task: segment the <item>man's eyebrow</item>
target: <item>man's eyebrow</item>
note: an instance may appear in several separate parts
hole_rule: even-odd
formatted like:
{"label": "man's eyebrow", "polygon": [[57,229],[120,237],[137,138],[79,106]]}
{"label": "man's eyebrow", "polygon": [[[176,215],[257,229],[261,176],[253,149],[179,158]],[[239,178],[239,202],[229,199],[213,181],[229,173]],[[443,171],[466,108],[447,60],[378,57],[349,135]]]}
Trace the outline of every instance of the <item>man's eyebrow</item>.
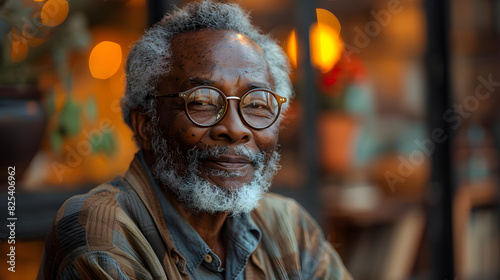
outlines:
{"label": "man's eyebrow", "polygon": [[[189,87],[206,86],[214,85],[216,82],[212,80],[200,78],[198,77],[192,77],[187,80],[187,84]],[[246,88],[249,90],[257,89],[261,89],[272,90],[272,87],[267,83],[252,82],[246,84]]]}
{"label": "man's eyebrow", "polygon": [[214,81],[201,78],[197,77],[191,77],[187,80],[187,84],[192,87],[208,85],[212,85],[215,83]]}
{"label": "man's eyebrow", "polygon": [[254,82],[252,83],[248,83],[247,86],[249,89],[250,90],[257,89],[261,89],[272,90],[271,86],[269,84],[265,83],[258,83]]}

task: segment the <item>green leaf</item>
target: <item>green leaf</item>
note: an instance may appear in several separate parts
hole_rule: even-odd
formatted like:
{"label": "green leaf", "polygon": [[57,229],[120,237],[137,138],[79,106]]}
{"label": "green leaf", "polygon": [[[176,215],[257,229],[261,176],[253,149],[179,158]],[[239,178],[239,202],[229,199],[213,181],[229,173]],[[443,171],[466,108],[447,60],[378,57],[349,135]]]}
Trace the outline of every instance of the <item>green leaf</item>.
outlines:
{"label": "green leaf", "polygon": [[108,132],[105,132],[103,135],[103,139],[101,148],[108,156],[112,155],[116,149],[116,142],[114,137],[112,133]]}
{"label": "green leaf", "polygon": [[68,100],[63,107],[61,113],[59,117],[59,125],[62,132],[67,135],[71,136],[77,134],[80,130],[81,126],[80,113],[81,109],[72,99],[68,99]]}
{"label": "green leaf", "polygon": [[61,134],[59,130],[53,130],[50,136],[50,146],[53,151],[57,154],[60,155],[62,148],[63,139]]}
{"label": "green leaf", "polygon": [[90,141],[93,154],[94,153],[98,153],[101,148],[103,139],[102,135],[101,137],[100,140],[98,135],[94,135],[92,134],[90,138],[88,140]]}
{"label": "green leaf", "polygon": [[90,121],[94,122],[96,120],[97,116],[97,106],[96,101],[94,97],[92,97],[88,100],[87,105],[87,110],[88,116]]}

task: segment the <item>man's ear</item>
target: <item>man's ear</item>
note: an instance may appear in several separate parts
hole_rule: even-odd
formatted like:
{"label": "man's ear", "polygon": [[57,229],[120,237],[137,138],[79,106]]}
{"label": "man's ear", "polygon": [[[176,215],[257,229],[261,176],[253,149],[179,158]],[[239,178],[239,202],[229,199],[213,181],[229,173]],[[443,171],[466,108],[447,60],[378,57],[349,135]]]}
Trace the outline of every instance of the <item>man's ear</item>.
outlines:
{"label": "man's ear", "polygon": [[146,151],[151,151],[151,139],[152,135],[151,128],[151,120],[147,113],[143,110],[139,108],[133,108],[131,112],[131,121],[135,136],[139,143],[142,149]]}

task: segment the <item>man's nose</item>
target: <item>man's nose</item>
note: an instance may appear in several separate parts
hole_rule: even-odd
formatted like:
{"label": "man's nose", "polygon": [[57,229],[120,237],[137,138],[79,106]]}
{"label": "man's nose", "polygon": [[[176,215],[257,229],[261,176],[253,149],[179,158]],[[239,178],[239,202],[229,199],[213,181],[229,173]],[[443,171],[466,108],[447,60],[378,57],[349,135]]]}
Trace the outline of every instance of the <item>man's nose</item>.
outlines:
{"label": "man's nose", "polygon": [[231,144],[239,144],[248,142],[252,137],[252,132],[250,128],[243,121],[240,116],[238,112],[238,105],[239,100],[228,100],[228,106],[226,114],[220,122],[213,126],[210,132],[210,136],[212,139],[220,141],[221,140],[229,142]]}

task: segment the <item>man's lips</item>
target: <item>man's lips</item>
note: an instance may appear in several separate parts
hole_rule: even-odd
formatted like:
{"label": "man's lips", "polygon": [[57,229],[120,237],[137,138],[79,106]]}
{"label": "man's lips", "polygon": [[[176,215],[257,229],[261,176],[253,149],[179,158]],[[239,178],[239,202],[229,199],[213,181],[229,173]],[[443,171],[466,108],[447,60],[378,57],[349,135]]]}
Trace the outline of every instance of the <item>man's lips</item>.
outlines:
{"label": "man's lips", "polygon": [[247,166],[251,165],[251,161],[248,157],[236,155],[221,155],[221,156],[217,158],[213,158],[205,159],[204,162],[207,167],[215,169],[236,170],[247,167]]}

